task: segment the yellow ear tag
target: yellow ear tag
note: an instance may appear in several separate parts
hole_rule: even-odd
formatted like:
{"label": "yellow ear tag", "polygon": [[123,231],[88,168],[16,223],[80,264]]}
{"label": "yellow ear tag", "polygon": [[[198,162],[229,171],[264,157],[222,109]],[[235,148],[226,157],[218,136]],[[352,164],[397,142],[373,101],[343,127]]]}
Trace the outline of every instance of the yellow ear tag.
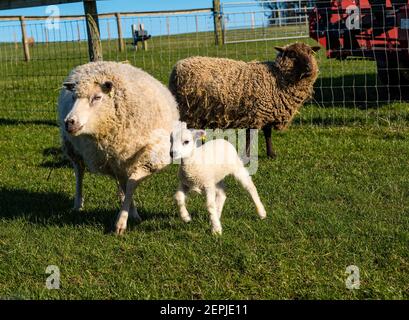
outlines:
{"label": "yellow ear tag", "polygon": [[205,143],[206,141],[206,136],[205,135],[201,137],[202,143]]}
{"label": "yellow ear tag", "polygon": [[109,93],[109,97],[112,98],[113,98],[114,94],[113,90],[112,89]]}

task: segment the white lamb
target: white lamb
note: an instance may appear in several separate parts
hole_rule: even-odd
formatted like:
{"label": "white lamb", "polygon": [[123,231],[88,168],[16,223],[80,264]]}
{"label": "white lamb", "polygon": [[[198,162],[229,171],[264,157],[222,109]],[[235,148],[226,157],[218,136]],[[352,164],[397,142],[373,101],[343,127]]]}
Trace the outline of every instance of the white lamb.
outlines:
{"label": "white lamb", "polygon": [[175,199],[179,208],[180,215],[183,221],[188,222],[192,220],[187,210],[185,202],[189,191],[205,192],[207,201],[207,207],[210,217],[213,234],[222,234],[222,229],[220,219],[224,203],[226,199],[225,188],[223,180],[227,175],[233,175],[243,186],[250,194],[255,204],[259,217],[263,220],[266,216],[266,212],[250,176],[239,157],[236,150],[232,144],[223,139],[218,139],[212,140],[200,146],[198,141],[206,134],[204,130],[191,130],[187,129],[186,123],[181,123],[172,131],[171,138],[171,150],[170,155],[174,160],[181,159],[181,164],[179,170],[179,175],[180,183],[177,191],[175,195]]}

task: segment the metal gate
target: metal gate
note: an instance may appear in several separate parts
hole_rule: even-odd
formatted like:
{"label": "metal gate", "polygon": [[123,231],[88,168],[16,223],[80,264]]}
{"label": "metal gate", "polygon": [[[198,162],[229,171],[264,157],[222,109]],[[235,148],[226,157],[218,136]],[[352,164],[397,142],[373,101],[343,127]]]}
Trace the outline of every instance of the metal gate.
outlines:
{"label": "metal gate", "polygon": [[224,2],[221,4],[223,36],[223,40],[224,44],[233,43],[250,42],[272,40],[280,40],[304,38],[309,38],[309,33],[307,11],[309,9],[308,5],[311,1],[299,0],[274,0],[272,1],[234,2]]}

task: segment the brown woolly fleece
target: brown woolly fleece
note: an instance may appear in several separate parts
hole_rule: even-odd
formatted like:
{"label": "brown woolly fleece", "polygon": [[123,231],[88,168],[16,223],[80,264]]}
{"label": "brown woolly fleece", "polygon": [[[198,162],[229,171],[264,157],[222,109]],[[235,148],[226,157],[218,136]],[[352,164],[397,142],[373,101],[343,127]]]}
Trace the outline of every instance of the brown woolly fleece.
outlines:
{"label": "brown woolly fleece", "polygon": [[169,88],[175,96],[178,103],[181,120],[187,122],[188,127],[201,128],[253,128],[260,129],[267,125],[279,130],[286,128],[304,102],[311,97],[313,90],[313,85],[318,75],[318,66],[311,47],[303,43],[296,43],[282,48],[276,48],[280,51],[275,61],[257,62],[259,61],[245,62],[222,58],[200,57],[192,57],[178,61],[173,69],[170,77]]}

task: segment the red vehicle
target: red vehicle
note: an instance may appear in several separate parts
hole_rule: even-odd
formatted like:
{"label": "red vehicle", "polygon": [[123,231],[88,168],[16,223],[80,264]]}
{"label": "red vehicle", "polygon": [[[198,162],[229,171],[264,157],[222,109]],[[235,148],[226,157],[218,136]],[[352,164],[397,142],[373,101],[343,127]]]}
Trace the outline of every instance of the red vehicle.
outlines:
{"label": "red vehicle", "polygon": [[326,53],[328,58],[344,59],[351,56],[358,56],[376,60],[379,78],[385,85],[409,85],[409,0],[316,0],[314,10],[310,11],[309,20],[310,36],[326,48]]}

